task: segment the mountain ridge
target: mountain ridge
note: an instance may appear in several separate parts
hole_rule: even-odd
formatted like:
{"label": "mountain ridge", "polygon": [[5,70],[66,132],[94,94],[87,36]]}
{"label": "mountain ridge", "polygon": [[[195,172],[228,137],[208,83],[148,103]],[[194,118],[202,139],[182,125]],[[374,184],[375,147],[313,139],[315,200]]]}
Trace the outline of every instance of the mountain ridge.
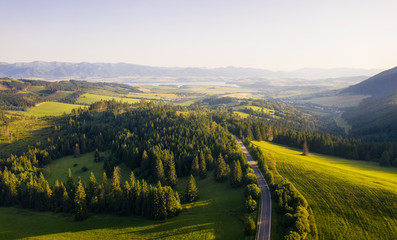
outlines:
{"label": "mountain ridge", "polygon": [[187,77],[191,76],[200,77],[215,77],[236,78],[234,79],[249,77],[283,78],[321,79],[345,77],[365,75],[370,76],[379,73],[380,69],[332,68],[334,69],[307,68],[290,71],[272,71],[264,69],[254,68],[236,67],[232,66],[216,68],[182,67],[158,67],[126,63],[93,63],[83,62],[79,63],[63,62],[56,62],[35,61],[33,62],[26,62],[10,63],[0,62],[0,76],[5,76],[15,78],[32,78],[55,79],[70,77],[83,79],[93,77],[109,78],[116,77],[132,76],[145,77]]}

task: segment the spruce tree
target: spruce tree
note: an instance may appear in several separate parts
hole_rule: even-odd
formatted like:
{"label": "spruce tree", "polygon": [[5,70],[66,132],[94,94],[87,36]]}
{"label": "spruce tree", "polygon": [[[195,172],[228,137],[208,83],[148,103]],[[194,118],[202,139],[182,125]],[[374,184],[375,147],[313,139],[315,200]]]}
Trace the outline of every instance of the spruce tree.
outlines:
{"label": "spruce tree", "polygon": [[191,174],[194,176],[198,176],[200,173],[200,168],[198,158],[198,156],[197,156],[193,159],[191,167]]}
{"label": "spruce tree", "polygon": [[242,171],[241,166],[239,161],[234,161],[233,164],[232,168],[230,182],[231,180],[231,186],[233,187],[237,187],[241,186],[243,178],[242,177]]}
{"label": "spruce tree", "polygon": [[99,202],[99,210],[102,211],[108,210],[107,209],[108,196],[108,192],[107,187],[108,189],[107,182],[107,176],[105,172],[104,171],[102,178],[101,187],[100,185]]}
{"label": "spruce tree", "polygon": [[66,187],[61,184],[62,190],[63,188],[62,201],[62,211],[65,212],[69,212],[71,209],[71,201],[68,194]]}
{"label": "spruce tree", "polygon": [[98,149],[95,150],[94,158],[94,162],[100,162],[101,159]]}
{"label": "spruce tree", "polygon": [[71,169],[69,167],[67,180],[66,184],[66,188],[68,192],[69,197],[73,200],[74,198],[75,188],[76,188],[72,175]]}
{"label": "spruce tree", "polygon": [[76,158],[80,157],[80,149],[78,144],[76,142],[74,153],[74,157]]}
{"label": "spruce tree", "polygon": [[220,154],[218,158],[216,160],[215,165],[215,169],[214,176],[216,181],[222,181],[226,179],[230,172],[230,168],[229,167],[224,160],[222,154]]}
{"label": "spruce tree", "polygon": [[309,150],[308,145],[306,140],[305,139],[303,146],[303,148],[302,155],[307,156],[309,154]]}
{"label": "spruce tree", "polygon": [[91,171],[88,185],[87,194],[87,203],[91,204],[91,199],[95,197],[97,197],[98,193],[98,185],[95,176],[93,172],[92,173]]}
{"label": "spruce tree", "polygon": [[115,167],[113,173],[112,184],[111,197],[112,207],[113,211],[119,211],[120,209],[122,196],[121,181],[120,173],[120,169],[119,167]]}
{"label": "spruce tree", "polygon": [[156,181],[164,182],[164,179],[165,177],[163,164],[161,160],[162,159],[157,158],[155,163],[154,170],[154,176]]}
{"label": "spruce tree", "polygon": [[212,156],[211,152],[208,148],[208,150],[206,154],[207,169],[210,170],[212,170],[214,167],[214,160]]}
{"label": "spruce tree", "polygon": [[196,201],[199,197],[199,194],[198,189],[196,185],[196,182],[193,176],[194,175],[190,175],[189,181],[187,187],[186,185],[185,198],[187,202],[192,202]]}
{"label": "spruce tree", "polygon": [[74,201],[75,205],[75,220],[79,221],[84,219],[87,218],[87,212],[86,199],[86,195],[83,184],[82,185],[81,179],[79,179],[76,192],[75,195]]}
{"label": "spruce tree", "polygon": [[178,181],[177,172],[176,174],[175,164],[173,159],[169,159],[171,160],[168,163],[168,165],[167,170],[165,174],[166,174],[166,184],[172,187],[175,187],[177,185]]}
{"label": "spruce tree", "polygon": [[199,174],[202,179],[206,178],[207,172],[206,161],[204,157],[202,152],[201,151],[199,161],[199,165],[200,171],[199,171],[200,173]]}

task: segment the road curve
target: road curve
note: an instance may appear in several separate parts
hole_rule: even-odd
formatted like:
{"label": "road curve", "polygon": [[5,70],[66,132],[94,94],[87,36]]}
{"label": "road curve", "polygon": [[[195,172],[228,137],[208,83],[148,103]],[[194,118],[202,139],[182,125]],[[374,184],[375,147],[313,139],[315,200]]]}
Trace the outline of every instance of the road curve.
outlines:
{"label": "road curve", "polygon": [[261,191],[261,202],[260,213],[258,219],[259,224],[258,225],[256,240],[270,240],[271,222],[271,196],[269,188],[265,180],[256,163],[240,139],[236,137],[237,140],[241,147],[242,152],[246,155],[248,162],[252,167],[258,180],[258,184]]}

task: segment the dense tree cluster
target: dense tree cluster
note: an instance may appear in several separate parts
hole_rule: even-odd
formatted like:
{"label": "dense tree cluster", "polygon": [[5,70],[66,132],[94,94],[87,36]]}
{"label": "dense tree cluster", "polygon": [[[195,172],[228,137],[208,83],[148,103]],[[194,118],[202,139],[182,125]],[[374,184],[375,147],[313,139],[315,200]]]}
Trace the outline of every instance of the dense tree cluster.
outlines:
{"label": "dense tree cluster", "polygon": [[41,172],[39,176],[31,172],[24,172],[19,174],[15,174],[6,168],[0,172],[0,206],[13,206],[18,205],[22,207],[35,209],[41,211],[74,212],[76,220],[83,220],[88,216],[88,212],[110,212],[119,213],[125,215],[134,215],[143,216],[152,219],[163,219],[172,217],[178,215],[182,210],[178,193],[168,186],[162,186],[160,182],[156,185],[150,185],[144,180],[136,180],[132,172],[129,180],[122,184],[118,170],[115,168],[111,183],[108,183],[108,178],[104,172],[101,184],[98,184],[92,172],[88,185],[86,185],[79,179],[77,184],[69,172],[69,176],[66,183],[57,181],[51,188]]}
{"label": "dense tree cluster", "polygon": [[345,138],[324,133],[305,133],[288,130],[277,133],[276,137],[275,135],[274,142],[300,148],[304,145],[305,141],[312,152],[323,153],[323,154],[332,155],[355,160],[375,161],[384,166],[397,166],[397,143],[390,143],[364,142],[359,139]]}
{"label": "dense tree cluster", "polygon": [[[11,206],[15,205],[40,210],[50,210],[75,213],[76,220],[81,220],[87,217],[90,212],[110,212],[143,216],[154,219],[163,219],[177,215],[181,210],[179,195],[171,188],[177,185],[179,176],[192,176],[193,180],[184,198],[189,202],[198,199],[198,190],[193,177],[207,178],[207,171],[213,170],[215,179],[221,181],[228,179],[233,187],[242,186],[247,170],[246,160],[233,136],[221,125],[211,121],[204,115],[196,111],[179,112],[179,108],[157,103],[143,101],[135,105],[131,105],[113,101],[102,101],[91,105],[90,109],[79,109],[59,119],[46,143],[41,144],[20,155],[12,155],[0,161],[0,205]],[[94,162],[103,162],[105,172],[99,184],[92,173],[88,183],[74,180],[70,171],[67,182],[57,182],[51,188],[39,169],[59,157],[72,154],[76,157],[90,151],[95,151]],[[123,184],[117,166],[123,162],[134,171],[140,180],[136,180],[133,173],[131,179]],[[102,156],[100,152],[109,149],[111,154],[107,157]]]}
{"label": "dense tree cluster", "polygon": [[297,131],[274,125],[269,122],[264,122],[263,120],[254,118],[241,119],[226,111],[214,111],[212,117],[214,120],[226,126],[229,131],[244,139],[261,141],[266,140],[298,148],[303,148],[305,140],[310,151],[330,155],[356,160],[375,161],[384,166],[397,166],[397,144],[388,142],[365,142],[359,139],[348,138],[332,135],[328,133],[308,132]]}
{"label": "dense tree cluster", "polygon": [[[24,110],[28,107],[34,106],[38,103],[48,101],[55,101],[67,103],[75,103],[78,97],[89,90],[94,90],[98,89],[112,91],[116,93],[125,94],[132,92],[138,92],[140,91],[130,85],[111,83],[94,83],[83,81],[78,81],[74,80],[54,82],[35,80],[29,80],[21,79],[17,80],[8,78],[0,78],[0,85],[4,88],[0,93],[0,109],[11,110]],[[59,98],[56,94],[58,91],[69,92],[69,94],[62,98]]]}

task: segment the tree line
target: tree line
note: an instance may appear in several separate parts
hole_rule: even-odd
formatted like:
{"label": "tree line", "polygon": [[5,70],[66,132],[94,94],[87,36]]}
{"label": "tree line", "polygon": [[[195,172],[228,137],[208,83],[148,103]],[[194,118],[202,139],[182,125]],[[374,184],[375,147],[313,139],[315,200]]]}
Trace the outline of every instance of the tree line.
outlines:
{"label": "tree line", "polygon": [[316,225],[313,212],[303,195],[294,187],[292,183],[286,180],[280,175],[278,174],[276,169],[270,170],[265,157],[261,149],[249,143],[249,141],[245,140],[251,154],[258,163],[258,167],[264,176],[268,184],[273,196],[277,203],[277,210],[282,216],[281,221],[285,230],[284,233],[284,239],[316,239],[318,238]]}

